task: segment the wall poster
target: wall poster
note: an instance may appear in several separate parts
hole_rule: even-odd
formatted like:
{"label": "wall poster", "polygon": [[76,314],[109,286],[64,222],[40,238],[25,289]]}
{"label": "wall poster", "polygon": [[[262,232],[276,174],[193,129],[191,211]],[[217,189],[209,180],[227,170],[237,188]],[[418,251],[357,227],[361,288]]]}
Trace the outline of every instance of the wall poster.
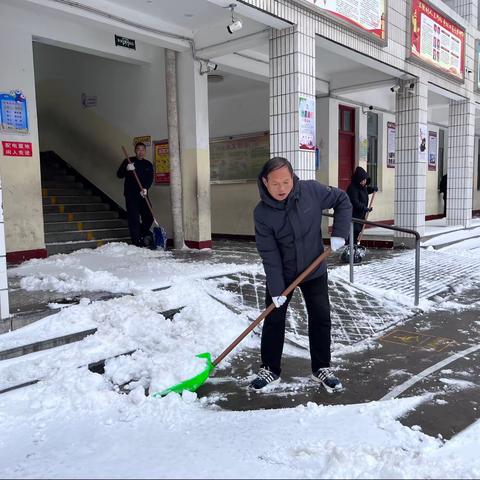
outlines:
{"label": "wall poster", "polygon": [[4,93],[0,92],[0,132],[4,133],[21,134],[28,134],[29,132],[27,106],[27,101],[21,90],[12,90],[10,93]]}
{"label": "wall poster", "polygon": [[332,16],[336,19],[349,26],[353,26],[365,33],[368,33],[381,40],[385,40],[386,11],[385,4],[385,0],[304,0],[299,3],[306,3],[315,6],[319,10]]}
{"label": "wall poster", "polygon": [[155,176],[154,177],[154,181],[155,185],[166,184],[170,184],[170,173],[169,152],[168,141],[165,140],[161,141],[153,141],[153,159]]}
{"label": "wall poster", "polygon": [[395,168],[396,137],[396,124],[393,122],[387,122],[387,168]]}
{"label": "wall poster", "polygon": [[414,58],[451,76],[458,80],[463,81],[464,77],[465,53],[465,30],[454,23],[423,0],[412,0],[411,25],[411,45],[410,58]]}
{"label": "wall poster", "polygon": [[315,106],[316,102],[315,97],[311,97],[299,96],[299,149],[304,150],[315,151],[315,133],[316,128],[315,123]]}
{"label": "wall poster", "polygon": [[427,157],[428,153],[427,148],[427,135],[428,133],[426,124],[420,124],[419,126],[418,149],[418,161],[421,162],[427,162]]}
{"label": "wall poster", "polygon": [[430,131],[428,139],[428,171],[436,171],[437,159],[437,132]]}

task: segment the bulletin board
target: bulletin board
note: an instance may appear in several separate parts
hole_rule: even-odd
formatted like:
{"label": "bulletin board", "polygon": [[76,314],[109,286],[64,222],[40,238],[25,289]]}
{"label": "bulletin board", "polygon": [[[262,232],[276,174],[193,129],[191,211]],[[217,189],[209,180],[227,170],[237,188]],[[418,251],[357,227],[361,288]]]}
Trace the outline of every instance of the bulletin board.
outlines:
{"label": "bulletin board", "polygon": [[210,140],[210,157],[211,179],[212,183],[229,183],[255,180],[264,164],[270,157],[269,132],[262,132],[248,135],[231,136],[213,139]]}

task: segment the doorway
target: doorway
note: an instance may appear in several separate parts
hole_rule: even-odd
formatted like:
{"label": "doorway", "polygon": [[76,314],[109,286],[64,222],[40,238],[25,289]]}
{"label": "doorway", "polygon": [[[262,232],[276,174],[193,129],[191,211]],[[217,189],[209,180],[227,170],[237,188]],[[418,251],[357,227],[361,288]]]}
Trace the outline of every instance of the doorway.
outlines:
{"label": "doorway", "polygon": [[355,166],[355,108],[339,105],[339,134],[338,175],[338,187],[343,190],[346,190],[350,183],[352,174]]}

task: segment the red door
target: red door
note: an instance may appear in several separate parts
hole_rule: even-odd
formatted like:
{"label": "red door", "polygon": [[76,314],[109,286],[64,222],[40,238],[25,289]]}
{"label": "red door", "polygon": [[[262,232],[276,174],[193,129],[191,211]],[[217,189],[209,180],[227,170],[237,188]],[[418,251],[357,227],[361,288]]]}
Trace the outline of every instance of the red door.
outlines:
{"label": "red door", "polygon": [[346,190],[351,182],[351,177],[355,167],[355,109],[347,106],[339,105],[339,134],[338,173],[338,187],[341,189]]}

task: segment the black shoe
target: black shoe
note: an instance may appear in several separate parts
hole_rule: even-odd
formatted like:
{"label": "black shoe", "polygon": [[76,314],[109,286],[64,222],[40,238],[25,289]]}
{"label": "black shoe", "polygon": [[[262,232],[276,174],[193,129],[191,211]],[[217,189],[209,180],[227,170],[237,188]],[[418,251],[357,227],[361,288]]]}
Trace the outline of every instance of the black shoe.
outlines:
{"label": "black shoe", "polygon": [[262,389],[268,385],[272,385],[278,383],[279,383],[280,379],[279,375],[277,375],[268,369],[269,368],[262,367],[257,374],[257,377],[251,382],[249,386],[254,389],[258,390]]}
{"label": "black shoe", "polygon": [[317,382],[322,384],[328,393],[332,393],[342,391],[343,387],[340,381],[329,367],[324,368],[319,368],[316,372],[312,374],[312,379]]}

